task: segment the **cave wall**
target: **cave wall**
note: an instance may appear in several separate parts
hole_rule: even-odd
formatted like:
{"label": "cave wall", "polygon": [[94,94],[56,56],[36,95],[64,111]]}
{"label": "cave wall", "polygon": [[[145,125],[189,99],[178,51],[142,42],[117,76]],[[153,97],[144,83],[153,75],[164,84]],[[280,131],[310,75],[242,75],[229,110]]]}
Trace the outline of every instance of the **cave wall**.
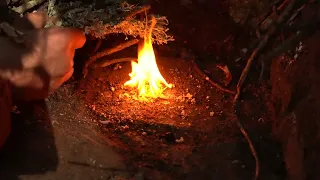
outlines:
{"label": "cave wall", "polygon": [[[288,175],[288,179],[298,180],[307,179],[320,179],[320,166],[317,165],[320,160],[320,131],[319,127],[320,117],[320,55],[319,47],[320,37],[320,31],[317,32],[302,43],[306,51],[296,60],[283,56],[273,61],[271,67],[271,73],[272,99],[274,106],[273,120],[274,118],[273,131],[274,136],[282,145],[282,147]],[[319,8],[307,7],[302,13],[303,22],[309,20],[314,13],[318,13],[320,18]]]}

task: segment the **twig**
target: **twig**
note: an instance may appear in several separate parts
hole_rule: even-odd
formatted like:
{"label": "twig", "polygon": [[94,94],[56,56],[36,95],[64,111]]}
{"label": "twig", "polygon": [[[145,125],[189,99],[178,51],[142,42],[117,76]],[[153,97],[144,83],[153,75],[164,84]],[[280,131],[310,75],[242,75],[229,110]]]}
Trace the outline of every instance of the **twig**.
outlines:
{"label": "twig", "polygon": [[151,6],[149,5],[147,5],[141,8],[131,12],[125,15],[125,20],[127,21],[131,19],[138,14],[142,13],[149,10]]}
{"label": "twig", "polygon": [[290,23],[296,18],[299,13],[303,10],[306,5],[307,4],[303,4],[300,8],[296,10],[296,11],[290,18],[287,23],[289,24]]}
{"label": "twig", "polygon": [[277,30],[277,26],[278,26],[284,22],[288,17],[290,13],[295,5],[297,1],[298,0],[291,0],[289,4],[288,4],[286,8],[277,20],[276,24],[270,28],[266,35],[264,37],[260,42],[258,46],[253,52],[249,58],[245,67],[241,75],[237,85],[237,90],[236,94],[234,98],[234,102],[236,102],[238,99],[240,95],[242,86],[245,80],[253,62],[258,54],[259,53],[260,53],[263,48],[268,44],[270,38],[275,34]]}
{"label": "twig", "polygon": [[124,62],[133,62],[131,61],[137,62],[137,58],[129,57],[128,58],[124,58],[110,59],[106,59],[101,62],[97,63],[94,63],[92,66],[92,68],[100,68],[109,66],[113,64]]}
{"label": "twig", "polygon": [[206,80],[212,85],[220,90],[224,92],[226,92],[230,94],[235,94],[235,92],[223,87],[218,83],[212,80],[205,75],[207,74],[204,74],[200,68],[199,68],[194,59],[193,58],[192,62],[196,71]]}
{"label": "twig", "polygon": [[273,24],[278,12],[282,10],[282,8],[291,0],[284,0],[277,8],[277,9],[270,14],[261,24],[262,25],[260,25],[258,30],[261,31],[265,31]]}
{"label": "twig", "polygon": [[88,72],[88,67],[94,62],[98,59],[103,57],[114,53],[122,50],[133,45],[138,43],[140,41],[137,39],[133,39],[118,45],[112,48],[104,50],[95,54],[96,55],[91,56],[90,59],[86,62],[84,67],[83,72],[85,78]]}
{"label": "twig", "polygon": [[121,15],[110,20],[111,22],[116,21],[114,22],[121,20],[119,21],[123,20],[127,20],[126,21],[130,20],[135,16],[141,13],[149,10],[150,9],[150,5],[146,5],[146,6],[141,7],[134,10],[130,12],[126,12]]}
{"label": "twig", "polygon": [[11,9],[18,13],[21,14],[23,14],[29,10],[45,2],[47,0],[32,0],[30,1],[29,1],[25,3],[18,7],[14,7]]}

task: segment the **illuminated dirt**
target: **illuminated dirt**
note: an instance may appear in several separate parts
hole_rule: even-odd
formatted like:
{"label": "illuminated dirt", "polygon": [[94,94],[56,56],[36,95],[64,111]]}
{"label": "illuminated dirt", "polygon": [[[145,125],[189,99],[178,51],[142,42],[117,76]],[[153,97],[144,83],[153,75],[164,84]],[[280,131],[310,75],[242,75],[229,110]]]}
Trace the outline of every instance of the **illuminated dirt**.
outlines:
{"label": "illuminated dirt", "polygon": [[127,81],[130,70],[129,63],[123,64],[121,69],[115,70],[111,68],[100,69],[88,76],[88,78],[81,83],[81,89],[90,89],[94,91],[87,95],[83,92],[86,96],[86,100],[91,110],[101,116],[103,123],[111,122],[110,123],[122,121],[122,122],[143,123],[158,125],[166,125],[184,128],[191,128],[200,132],[209,132],[215,130],[218,124],[230,124],[224,121],[232,120],[230,115],[223,113],[227,110],[228,103],[224,102],[223,98],[223,94],[210,87],[210,83],[204,83],[204,81],[199,79],[197,74],[192,73],[189,69],[193,66],[183,59],[165,58],[160,58],[159,62],[160,70],[163,75],[170,83],[174,84],[174,88],[165,90],[164,93],[165,98],[149,99],[139,98],[137,92],[134,88],[124,87],[123,83]]}
{"label": "illuminated dirt", "polygon": [[[111,67],[107,68],[103,68],[90,73],[80,84],[81,94],[90,110],[98,116],[96,123],[100,124],[103,132],[106,133],[113,145],[121,152],[127,154],[128,164],[134,163],[136,167],[153,167],[163,174],[158,178],[161,179],[182,178],[186,172],[189,174],[196,171],[193,166],[202,167],[204,168],[220,158],[216,157],[209,162],[203,163],[203,159],[210,158],[206,155],[200,157],[197,152],[207,154],[209,149],[205,147],[226,146],[220,143],[232,142],[239,132],[233,121],[233,116],[230,106],[229,97],[211,87],[211,85],[204,80],[200,80],[194,70],[190,62],[182,59],[168,58],[158,58],[159,69],[167,81],[174,84],[174,88],[165,90],[166,99],[155,99],[152,101],[140,101],[136,99],[136,93],[135,89],[123,88],[123,83],[127,81],[130,70],[130,63],[121,64],[122,68],[115,70]],[[215,176],[225,171],[224,167],[218,168],[219,170],[214,172]],[[239,173],[246,176],[250,176],[249,168]],[[200,175],[195,172],[195,176]]]}

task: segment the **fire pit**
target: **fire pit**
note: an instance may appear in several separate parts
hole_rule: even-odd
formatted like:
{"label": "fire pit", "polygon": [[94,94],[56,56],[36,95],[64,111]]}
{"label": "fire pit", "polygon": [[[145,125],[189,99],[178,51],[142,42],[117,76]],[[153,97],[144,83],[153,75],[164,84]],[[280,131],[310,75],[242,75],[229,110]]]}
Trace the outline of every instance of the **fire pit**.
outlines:
{"label": "fire pit", "polygon": [[[163,91],[163,97],[145,99],[140,97],[135,88],[125,86],[124,84],[130,80],[128,74],[131,72],[130,63],[123,63],[115,71],[112,67],[97,69],[80,82],[81,95],[80,95],[93,113],[99,117],[96,120],[100,125],[103,132],[106,133],[113,145],[115,147],[125,154],[130,154],[127,157],[130,162],[144,166],[150,166],[156,168],[175,169],[181,173],[184,171],[192,171],[190,164],[184,161],[192,156],[192,152],[199,148],[201,152],[206,148],[202,149],[196,145],[205,146],[215,146],[215,143],[225,142],[230,140],[238,134],[238,130],[233,122],[233,118],[231,102],[227,102],[228,96],[217,90],[213,87],[195,71],[190,60],[178,58],[160,57],[156,57],[159,69],[165,80],[174,85],[174,86]],[[161,177],[172,176],[173,174],[168,174],[164,173]],[[200,161],[192,165],[202,166]],[[179,174],[176,178],[181,178]]]}

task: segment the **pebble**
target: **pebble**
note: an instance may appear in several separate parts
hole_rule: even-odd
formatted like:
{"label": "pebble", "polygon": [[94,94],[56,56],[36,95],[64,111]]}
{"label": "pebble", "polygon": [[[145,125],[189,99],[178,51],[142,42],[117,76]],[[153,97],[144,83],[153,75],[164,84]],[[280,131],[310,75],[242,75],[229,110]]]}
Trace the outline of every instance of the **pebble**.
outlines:
{"label": "pebble", "polygon": [[178,138],[180,139],[176,139],[176,142],[179,143],[183,143],[184,142],[184,138],[182,137]]}

